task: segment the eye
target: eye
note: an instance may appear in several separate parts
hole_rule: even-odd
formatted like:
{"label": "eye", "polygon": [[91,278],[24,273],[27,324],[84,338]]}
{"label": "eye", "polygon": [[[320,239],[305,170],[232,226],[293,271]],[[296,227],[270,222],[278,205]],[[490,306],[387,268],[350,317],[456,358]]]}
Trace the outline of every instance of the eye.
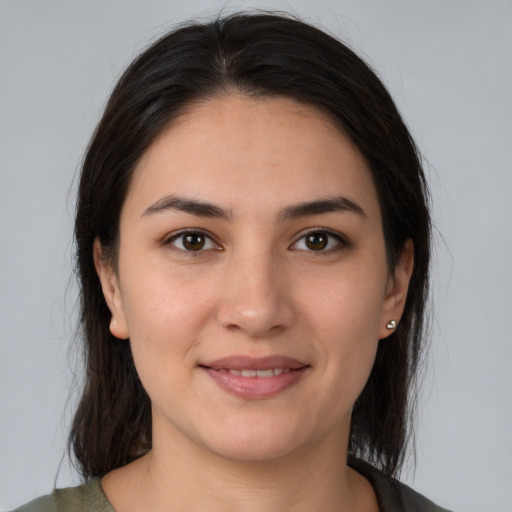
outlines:
{"label": "eye", "polygon": [[176,249],[187,252],[197,252],[215,249],[220,249],[220,247],[206,234],[200,231],[183,231],[174,235],[166,241],[166,245],[171,245]]}
{"label": "eye", "polygon": [[294,250],[300,250],[312,252],[330,252],[347,245],[347,243],[341,235],[325,230],[314,230],[316,231],[311,231],[302,236],[298,241],[293,244],[291,248]]}

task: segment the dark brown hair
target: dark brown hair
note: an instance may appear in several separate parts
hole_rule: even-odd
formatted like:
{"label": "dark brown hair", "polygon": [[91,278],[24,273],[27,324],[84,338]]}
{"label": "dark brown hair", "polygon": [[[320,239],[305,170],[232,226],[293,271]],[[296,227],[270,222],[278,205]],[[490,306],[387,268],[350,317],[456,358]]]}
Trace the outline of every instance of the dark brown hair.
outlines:
{"label": "dark brown hair", "polygon": [[100,476],[139,457],[151,448],[151,403],[137,376],[129,344],[113,337],[109,330],[110,313],[105,303],[93,260],[93,243],[97,237],[110,260],[115,263],[120,213],[137,162],[152,143],[194,100],[205,99],[232,91],[250,96],[288,97],[313,106],[325,112],[356,145],[368,162],[378,191],[389,267],[395,269],[405,242],[409,237],[414,243],[414,268],[403,316],[395,332],[379,346],[375,363],[367,384],[353,409],[349,452],[352,457],[362,458],[390,474],[396,473],[402,465],[411,430],[411,411],[415,396],[415,379],[424,342],[424,322],[428,285],[430,246],[430,221],[425,180],[417,149],[387,90],[368,66],[348,47],[322,31],[287,15],[261,13],[232,15],[204,23],[191,23],[170,32],[149,47],[128,67],[113,91],[84,158],[78,195],[75,229],[78,277],[81,285],[81,322],[86,368],[85,384],[69,440],[83,477]]}

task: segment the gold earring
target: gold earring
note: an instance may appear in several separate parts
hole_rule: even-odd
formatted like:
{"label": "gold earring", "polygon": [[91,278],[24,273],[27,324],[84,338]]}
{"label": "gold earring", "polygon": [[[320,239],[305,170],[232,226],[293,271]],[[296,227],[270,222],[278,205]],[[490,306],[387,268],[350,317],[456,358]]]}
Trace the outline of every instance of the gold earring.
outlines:
{"label": "gold earring", "polygon": [[388,324],[387,323],[386,328],[391,330],[396,328],[396,321],[394,320],[390,320]]}

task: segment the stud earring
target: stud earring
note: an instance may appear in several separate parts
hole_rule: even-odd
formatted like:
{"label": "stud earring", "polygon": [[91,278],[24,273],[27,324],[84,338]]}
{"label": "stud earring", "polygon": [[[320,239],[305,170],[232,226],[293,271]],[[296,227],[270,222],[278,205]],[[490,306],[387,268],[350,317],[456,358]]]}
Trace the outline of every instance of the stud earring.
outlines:
{"label": "stud earring", "polygon": [[390,320],[388,324],[386,326],[387,329],[391,330],[396,328],[396,321],[394,320]]}

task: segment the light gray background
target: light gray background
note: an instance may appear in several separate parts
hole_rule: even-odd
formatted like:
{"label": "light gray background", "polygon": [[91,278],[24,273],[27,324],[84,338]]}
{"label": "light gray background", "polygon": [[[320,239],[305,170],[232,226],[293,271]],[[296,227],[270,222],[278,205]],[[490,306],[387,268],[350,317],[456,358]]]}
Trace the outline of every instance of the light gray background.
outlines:
{"label": "light gray background", "polygon": [[[440,504],[461,512],[511,512],[512,473],[511,346],[512,237],[511,232],[512,2],[508,0],[457,1],[453,0],[305,0],[292,2],[227,2],[226,12],[244,7],[277,8],[294,12],[342,37],[371,63],[391,90],[427,161],[433,196],[433,209],[437,230],[434,291],[435,319],[429,369],[420,406],[417,471],[405,474],[408,482]],[[174,23],[193,16],[216,14],[223,5],[212,1],[32,0],[0,0],[0,511],[51,490],[64,449],[74,399],[65,407],[73,379],[68,354],[74,326],[76,287],[70,279],[72,262],[71,224],[74,190],[73,177],[108,93],[120,72],[145,44]],[[61,486],[77,481],[64,460],[56,483]]]}

